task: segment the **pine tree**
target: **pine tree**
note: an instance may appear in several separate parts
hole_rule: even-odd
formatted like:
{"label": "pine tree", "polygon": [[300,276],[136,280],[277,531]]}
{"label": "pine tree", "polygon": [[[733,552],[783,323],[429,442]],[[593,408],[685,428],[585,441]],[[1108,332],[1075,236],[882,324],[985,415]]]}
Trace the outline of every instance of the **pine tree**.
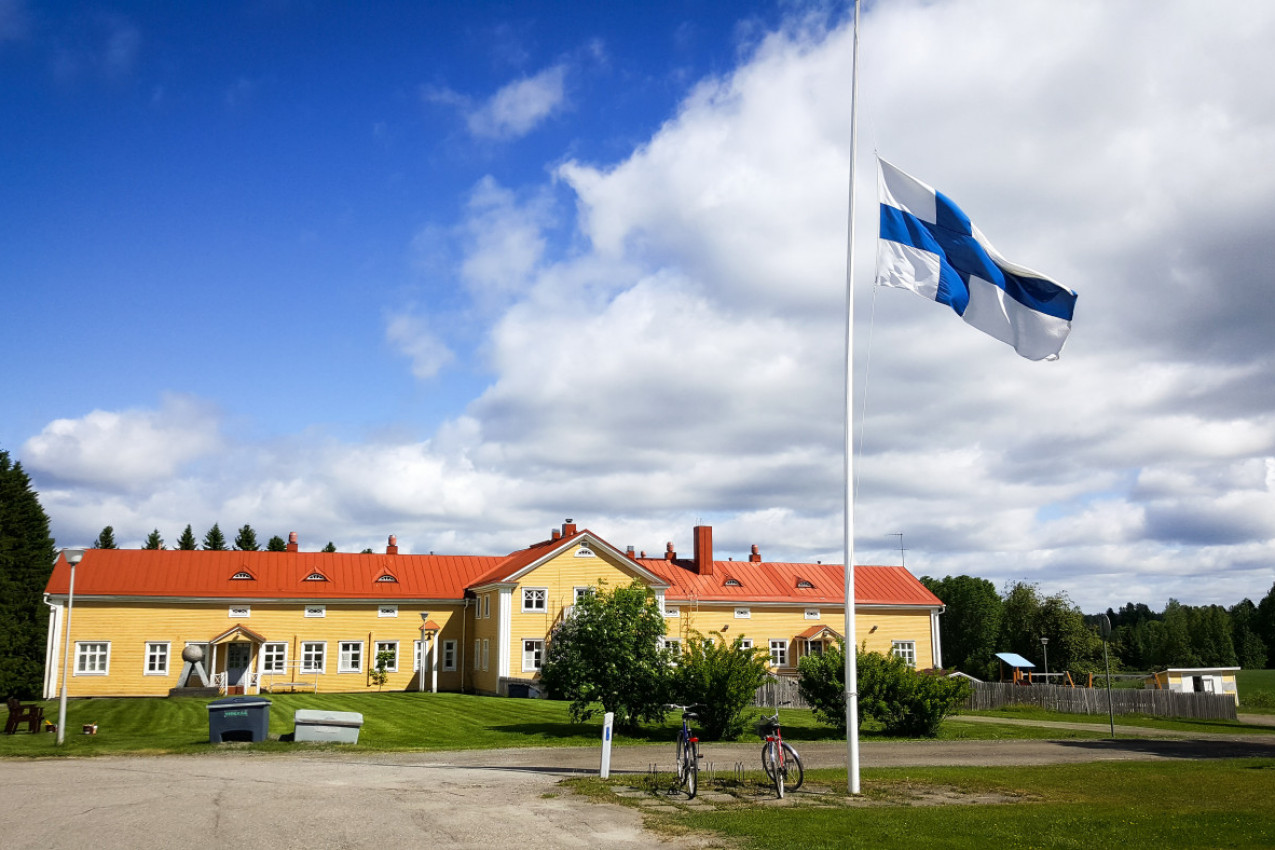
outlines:
{"label": "pine tree", "polygon": [[219,523],[214,523],[213,527],[205,534],[203,542],[203,549],[210,551],[227,551],[228,549],[224,536],[219,527]]}
{"label": "pine tree", "polygon": [[158,529],[154,529],[148,536],[142,548],[145,550],[160,550],[167,549]]}
{"label": "pine tree", "polygon": [[255,532],[250,525],[246,524],[238,531],[234,544],[235,549],[241,551],[259,551],[260,547],[257,541]]}
{"label": "pine tree", "polygon": [[93,543],[92,548],[97,549],[117,549],[112,526],[108,525],[103,528],[98,537]]}
{"label": "pine tree", "polygon": [[190,524],[188,524],[178,539],[177,548],[180,551],[193,551],[197,549],[197,542]]}
{"label": "pine tree", "polygon": [[0,450],[0,696],[14,696],[24,700],[41,697],[48,614],[42,595],[50,574],[55,555],[54,542],[49,533],[49,521],[20,463],[11,463],[7,452]]}
{"label": "pine tree", "polygon": [[334,544],[330,540],[325,547],[321,551],[325,553],[335,553],[337,550]]}
{"label": "pine tree", "polygon": [[271,537],[267,544],[266,551],[273,552],[287,552],[287,547],[286,542],[280,536],[276,535]]}

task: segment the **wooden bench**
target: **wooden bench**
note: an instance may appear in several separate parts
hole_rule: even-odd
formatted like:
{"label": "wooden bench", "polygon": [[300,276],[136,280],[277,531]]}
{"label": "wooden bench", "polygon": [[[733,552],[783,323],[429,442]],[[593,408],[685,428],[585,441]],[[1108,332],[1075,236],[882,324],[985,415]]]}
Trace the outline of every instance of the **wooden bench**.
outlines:
{"label": "wooden bench", "polygon": [[25,721],[28,725],[28,731],[33,733],[38,732],[44,717],[43,707],[33,704],[22,704],[17,698],[8,698],[7,703],[9,713],[5,728],[5,734],[15,734],[20,724]]}
{"label": "wooden bench", "polygon": [[294,692],[299,689],[311,690],[317,694],[317,682],[297,681],[288,681],[286,682],[272,682],[267,685],[268,689],[272,694],[278,690],[286,690]]}

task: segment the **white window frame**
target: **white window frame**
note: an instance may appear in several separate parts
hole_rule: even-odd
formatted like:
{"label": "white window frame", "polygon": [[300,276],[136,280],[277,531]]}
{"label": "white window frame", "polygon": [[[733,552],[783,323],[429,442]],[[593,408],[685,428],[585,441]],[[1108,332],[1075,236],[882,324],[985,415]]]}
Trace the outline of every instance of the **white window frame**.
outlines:
{"label": "white window frame", "polygon": [[326,605],[306,605],[304,611],[304,617],[309,618],[325,618],[326,614]]}
{"label": "white window frame", "polygon": [[664,648],[670,651],[675,659],[680,658],[682,654],[682,643],[680,638],[664,638]]}
{"label": "white window frame", "polygon": [[579,604],[583,596],[591,596],[595,594],[597,590],[597,586],[574,586],[573,600],[574,604]]}
{"label": "white window frame", "polygon": [[482,661],[481,668],[483,672],[488,672],[489,668],[489,639],[483,638],[481,649]]}
{"label": "white window frame", "polygon": [[751,619],[751,609],[747,607],[734,607],[734,619]]}
{"label": "white window frame", "polygon": [[825,640],[807,639],[805,642],[805,655],[815,655],[822,656],[825,650]]}
{"label": "white window frame", "polygon": [[111,650],[111,641],[75,641],[75,661],[74,676],[108,676]]}
{"label": "white window frame", "polygon": [[263,643],[260,654],[260,672],[264,674],[285,674],[287,669],[287,660],[288,642],[273,641]]}
{"label": "white window frame", "polygon": [[907,662],[908,666],[915,669],[917,664],[916,647],[916,641],[912,640],[896,640],[892,641],[891,652],[892,656],[901,658]]}
{"label": "white window frame", "polygon": [[817,609],[804,609],[804,620],[821,620],[821,610],[816,608]]}
{"label": "white window frame", "polygon": [[458,641],[454,639],[442,640],[442,670],[445,672],[453,672],[457,670],[458,648]]}
{"label": "white window frame", "polygon": [[[362,663],[365,652],[365,643],[361,640],[346,640],[338,642],[338,673],[363,673],[363,667]],[[353,652],[347,651],[347,647],[357,647],[357,659],[353,658]],[[353,659],[352,663],[346,659]]]}
{"label": "white window frame", "polygon": [[575,553],[573,557],[579,558],[590,557],[596,557],[594,551],[586,546],[581,546]]}
{"label": "white window frame", "polygon": [[484,594],[482,598],[482,619],[490,619],[490,594]]}
{"label": "white window frame", "polygon": [[771,667],[778,668],[788,667],[789,651],[789,641],[786,639],[770,639],[769,644]]}
{"label": "white window frame", "polygon": [[545,613],[548,609],[548,588],[542,587],[523,587],[521,613]]}
{"label": "white window frame", "polygon": [[537,638],[523,638],[522,643],[522,672],[539,672],[543,663],[544,645],[544,640]]}
{"label": "white window frame", "polygon": [[387,672],[394,673],[398,672],[399,646],[399,641],[395,640],[391,641],[375,641],[375,651],[371,661],[371,665],[369,669],[376,669],[377,658],[382,651],[390,651],[394,653],[394,658],[391,664],[385,668]]}
{"label": "white window frame", "polygon": [[674,606],[666,605],[664,609],[664,616],[667,618],[676,618],[680,617],[680,610],[679,606],[673,605]]}
{"label": "white window frame", "polygon": [[[301,643],[300,672],[322,674],[326,673],[326,661],[327,655],[326,651],[327,641],[306,641]],[[317,667],[315,661],[317,657]]]}
{"label": "white window frame", "polygon": [[145,646],[145,652],[144,675],[151,676],[167,676],[170,670],[171,648],[171,642],[165,641],[148,641]]}
{"label": "white window frame", "polygon": [[378,618],[394,618],[398,617],[398,605],[380,605],[378,608]]}
{"label": "white window frame", "polygon": [[473,670],[476,672],[481,670],[481,650],[482,640],[475,638],[474,643],[473,666]]}
{"label": "white window frame", "polygon": [[228,609],[228,618],[245,619],[250,618],[251,614],[251,606],[230,606]]}
{"label": "white window frame", "polygon": [[740,642],[740,648],[745,651],[752,650],[754,643],[751,638],[743,638]]}

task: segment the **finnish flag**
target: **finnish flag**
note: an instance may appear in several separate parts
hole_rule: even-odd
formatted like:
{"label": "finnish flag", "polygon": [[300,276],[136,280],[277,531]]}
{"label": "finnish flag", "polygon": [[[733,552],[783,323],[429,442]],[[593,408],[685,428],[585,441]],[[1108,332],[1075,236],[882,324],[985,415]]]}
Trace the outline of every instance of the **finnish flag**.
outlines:
{"label": "finnish flag", "polygon": [[1056,360],[1069,334],[1077,294],[1032,270],[1013,264],[1002,257],[956,205],[945,195],[878,158],[880,210],[877,268],[878,284],[909,289],[923,297],[949,305],[966,323],[1014,347],[1021,356],[1033,360]]}

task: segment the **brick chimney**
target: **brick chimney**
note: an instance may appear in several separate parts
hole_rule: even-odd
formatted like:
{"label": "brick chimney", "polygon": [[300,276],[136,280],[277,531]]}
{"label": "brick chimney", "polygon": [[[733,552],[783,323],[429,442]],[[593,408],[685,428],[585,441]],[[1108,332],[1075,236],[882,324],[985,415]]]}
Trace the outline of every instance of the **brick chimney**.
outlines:
{"label": "brick chimney", "polygon": [[753,544],[751,548],[751,553],[749,557],[749,562],[761,562],[762,559],[760,554],[758,545]]}
{"label": "brick chimney", "polygon": [[551,533],[551,540],[554,541],[561,539],[562,535],[561,531],[558,529],[553,529]]}
{"label": "brick chimney", "polygon": [[667,561],[672,561],[676,559],[676,554],[673,543],[671,541],[666,543],[666,550],[663,558]]}
{"label": "brick chimney", "polygon": [[398,549],[397,540],[395,535],[390,535],[388,539],[388,544],[386,550],[386,554],[391,555],[398,555]]}
{"label": "brick chimney", "polygon": [[637,557],[635,551],[635,546],[628,546],[626,552],[628,559],[632,561],[636,561]]}
{"label": "brick chimney", "polygon": [[693,531],[694,539],[694,558],[695,570],[697,574],[709,576],[714,575],[714,563],[712,533],[712,526],[702,525],[694,527]]}
{"label": "brick chimney", "polygon": [[562,527],[562,536],[567,537],[571,536],[576,533],[577,529],[573,519],[567,517]]}
{"label": "brick chimney", "polygon": [[298,540],[298,536],[296,532],[290,532],[288,541],[286,547],[286,552],[297,552],[299,547]]}

